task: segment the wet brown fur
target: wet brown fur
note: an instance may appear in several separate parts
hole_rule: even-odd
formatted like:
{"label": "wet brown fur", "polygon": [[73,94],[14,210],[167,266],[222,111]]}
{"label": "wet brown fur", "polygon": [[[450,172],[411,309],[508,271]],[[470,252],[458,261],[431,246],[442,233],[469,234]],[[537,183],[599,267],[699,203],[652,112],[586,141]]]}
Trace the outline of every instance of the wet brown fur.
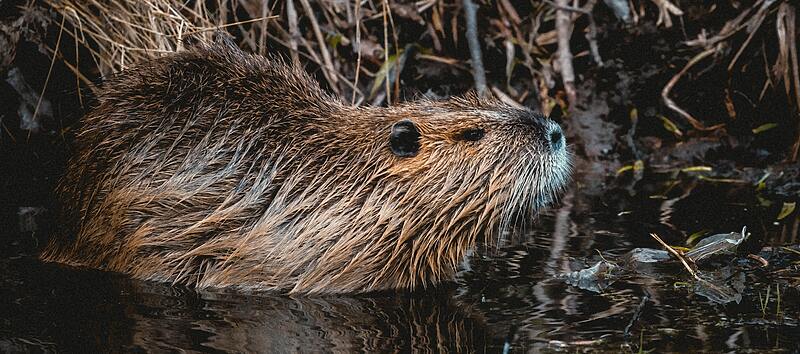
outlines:
{"label": "wet brown fur", "polygon": [[[452,279],[465,254],[479,242],[497,239],[503,230],[551,200],[569,177],[569,159],[565,152],[547,152],[541,130],[553,123],[528,111],[472,96],[444,101],[423,101],[392,107],[352,107],[325,93],[306,73],[279,60],[246,54],[227,43],[204,45],[138,65],[105,82],[97,109],[86,116],[76,138],[76,152],[60,185],[65,232],[53,240],[41,255],[44,260],[122,272],[138,278],[202,286],[297,292],[360,292],[391,289],[413,289]],[[413,157],[396,157],[387,143],[393,124],[404,119],[412,120],[421,133],[419,153]],[[464,129],[485,128],[486,136],[478,142],[461,139]]]}

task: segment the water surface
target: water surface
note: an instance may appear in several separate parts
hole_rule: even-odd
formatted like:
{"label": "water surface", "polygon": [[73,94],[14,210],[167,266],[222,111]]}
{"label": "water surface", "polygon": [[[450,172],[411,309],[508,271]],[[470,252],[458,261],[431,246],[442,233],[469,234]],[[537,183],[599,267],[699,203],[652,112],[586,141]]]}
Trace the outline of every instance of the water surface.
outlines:
{"label": "water surface", "polygon": [[[797,245],[798,214],[776,222],[780,202],[771,203],[750,185],[708,182],[687,175],[675,182],[671,177],[653,175],[636,183],[606,182],[603,193],[589,196],[590,177],[579,177],[557,208],[543,212],[529,235],[505,242],[499,251],[481,252],[471,259],[471,268],[455,283],[414,293],[313,297],[199,291],[157,283],[132,280],[120,275],[41,263],[23,246],[6,248],[0,261],[0,351],[119,352],[171,351],[175,350],[235,352],[385,351],[460,352],[571,352],[591,350],[625,352],[655,349],[659,352],[710,352],[748,350],[756,352],[795,352],[800,350],[800,275],[800,256],[777,246]],[[648,233],[656,232],[670,244],[681,245],[689,234],[706,229],[707,234],[736,231],[746,224],[754,235],[736,256],[720,257],[702,268],[708,272],[725,271],[721,282],[740,284],[741,301],[719,304],[693,291],[689,274],[676,262],[644,265],[622,271],[621,276],[601,292],[583,290],[564,283],[557,275],[589,266],[604,258],[621,264],[623,254],[636,247],[660,248]],[[4,231],[14,245],[25,244],[30,235]],[[745,256],[749,253],[760,253],[771,265],[765,268]],[[762,246],[774,246],[771,253],[762,250]]]}

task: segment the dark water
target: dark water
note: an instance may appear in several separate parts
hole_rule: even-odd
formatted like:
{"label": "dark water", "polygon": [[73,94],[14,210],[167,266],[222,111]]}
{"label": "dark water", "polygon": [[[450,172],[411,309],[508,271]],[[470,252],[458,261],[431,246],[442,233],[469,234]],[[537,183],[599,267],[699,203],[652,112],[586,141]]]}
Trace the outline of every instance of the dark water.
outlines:
{"label": "dark water", "polygon": [[[635,352],[653,350],[657,352],[800,351],[800,254],[774,247],[763,251],[762,246],[797,245],[798,212],[779,222],[775,221],[781,203],[771,203],[748,185],[706,182],[688,176],[675,183],[665,176],[649,176],[631,187],[617,182],[602,187],[607,191],[597,196],[589,196],[588,178],[578,179],[559,207],[541,214],[536,231],[524,238],[506,243],[501,250],[475,256],[468,271],[456,283],[411,294],[379,294],[362,296],[302,297],[233,294],[217,291],[199,291],[162,284],[136,281],[118,275],[40,263],[21,247],[6,250],[0,264],[0,352],[71,352],[216,351],[229,352],[404,352],[411,351],[434,352],[581,352],[586,351]],[[687,235],[705,228],[710,233],[739,231],[746,224],[753,235],[735,256],[721,257],[703,268],[707,272],[727,270],[722,282],[733,280],[740,284],[741,301],[719,304],[693,292],[687,272],[677,263],[646,265],[625,272],[601,293],[578,289],[557,278],[558,274],[583,268],[603,258],[616,261],[633,247],[659,247],[648,234],[655,231],[670,244],[682,245]],[[771,263],[767,268],[745,257],[747,253],[759,253]],[[20,244],[29,236],[14,234]]]}

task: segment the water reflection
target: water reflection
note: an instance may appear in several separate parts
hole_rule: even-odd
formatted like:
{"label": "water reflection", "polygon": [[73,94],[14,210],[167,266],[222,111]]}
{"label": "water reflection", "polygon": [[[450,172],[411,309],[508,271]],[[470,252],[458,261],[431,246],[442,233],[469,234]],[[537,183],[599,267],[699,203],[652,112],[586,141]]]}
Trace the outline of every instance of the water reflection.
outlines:
{"label": "water reflection", "polygon": [[227,352],[301,352],[311,350],[342,352],[366,351],[371,352],[415,351],[432,352],[453,351],[462,352],[468,349],[485,347],[485,322],[467,306],[456,302],[445,293],[429,294],[418,296],[295,298],[276,296],[242,297],[204,292],[196,299],[173,302],[174,296],[159,293],[164,289],[157,286],[141,286],[137,295],[142,301],[136,301],[139,306],[128,313],[133,321],[130,347],[148,349],[177,349],[173,346],[219,350]]}

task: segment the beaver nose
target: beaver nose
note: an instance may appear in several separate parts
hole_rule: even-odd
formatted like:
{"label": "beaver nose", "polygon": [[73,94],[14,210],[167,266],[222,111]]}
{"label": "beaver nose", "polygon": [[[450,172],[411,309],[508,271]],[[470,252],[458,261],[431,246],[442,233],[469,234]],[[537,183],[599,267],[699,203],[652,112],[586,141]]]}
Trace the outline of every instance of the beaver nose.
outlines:
{"label": "beaver nose", "polygon": [[548,131],[547,136],[550,148],[554,152],[563,149],[565,145],[565,139],[562,130],[559,125],[554,123],[550,123]]}

